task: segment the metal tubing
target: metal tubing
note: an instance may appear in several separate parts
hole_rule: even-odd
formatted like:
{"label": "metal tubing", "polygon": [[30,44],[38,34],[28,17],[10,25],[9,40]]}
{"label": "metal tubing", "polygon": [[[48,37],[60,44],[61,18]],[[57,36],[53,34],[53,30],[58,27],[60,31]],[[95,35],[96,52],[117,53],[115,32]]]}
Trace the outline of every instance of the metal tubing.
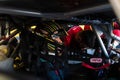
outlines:
{"label": "metal tubing", "polygon": [[32,11],[19,9],[15,8],[1,7],[0,8],[0,13],[5,14],[20,15],[26,16],[39,17],[47,18],[52,19],[64,19],[69,18],[73,16],[76,16],[84,14],[84,15],[90,13],[103,11],[110,10],[112,9],[110,5],[110,4],[107,3],[107,4],[100,5],[87,8],[83,9],[85,8],[77,10],[68,12],[65,12],[61,13],[63,12],[55,13],[42,13],[39,11]]}
{"label": "metal tubing", "polygon": [[101,47],[106,57],[109,58],[108,52],[107,51],[102,40],[99,35],[97,28],[99,26],[96,25],[91,26],[93,27],[93,31],[94,30],[99,41]]}

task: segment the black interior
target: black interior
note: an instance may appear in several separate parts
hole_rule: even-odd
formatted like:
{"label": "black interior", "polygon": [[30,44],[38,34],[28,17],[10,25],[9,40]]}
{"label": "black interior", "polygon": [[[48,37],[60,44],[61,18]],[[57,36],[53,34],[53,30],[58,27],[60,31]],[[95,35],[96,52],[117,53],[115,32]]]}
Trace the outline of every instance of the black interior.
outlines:
{"label": "black interior", "polygon": [[[39,53],[39,50],[44,50],[43,48],[39,49],[39,46],[44,45],[44,39],[46,43],[49,40],[45,38],[40,36],[40,35],[33,34],[33,33],[29,31],[30,26],[31,26],[37,23],[37,24],[41,21],[50,21],[54,20],[59,23],[63,23],[62,26],[63,24],[66,28],[66,24],[64,24],[64,22],[68,22],[70,21],[74,23],[78,21],[79,24],[80,20],[99,20],[110,21],[117,17],[115,15],[111,5],[110,4],[108,0],[0,0],[0,19],[1,23],[5,25],[5,22],[3,21],[2,23],[2,20],[4,20],[7,22],[7,20],[11,21],[10,28],[14,28],[14,26],[18,29],[18,33],[20,29],[21,35],[20,37],[21,41],[20,49],[23,56],[25,60],[24,61],[24,62],[27,61],[28,54],[26,55],[26,53],[34,53]],[[39,63],[38,61],[33,64],[31,65],[33,65]],[[21,77],[20,79],[22,79],[22,77],[21,76],[17,76],[17,77]],[[44,27],[45,26],[40,26],[40,28]],[[38,58],[42,55],[39,55],[39,57],[37,54]],[[34,80],[32,78],[28,80]],[[4,31],[5,31],[5,29],[1,29]],[[26,64],[28,68],[27,62],[26,63]],[[47,29],[51,27],[46,28]],[[14,36],[13,34],[12,38]],[[2,42],[5,43],[7,42]],[[32,52],[30,51],[33,50]],[[32,64],[32,59],[31,62]],[[37,68],[39,67],[38,65]],[[36,61],[35,59],[34,61]],[[35,70],[37,70],[36,68]],[[67,78],[66,80],[68,80]],[[68,26],[67,27],[68,29]],[[25,56],[24,54],[25,53]],[[35,55],[36,57],[36,54]]]}

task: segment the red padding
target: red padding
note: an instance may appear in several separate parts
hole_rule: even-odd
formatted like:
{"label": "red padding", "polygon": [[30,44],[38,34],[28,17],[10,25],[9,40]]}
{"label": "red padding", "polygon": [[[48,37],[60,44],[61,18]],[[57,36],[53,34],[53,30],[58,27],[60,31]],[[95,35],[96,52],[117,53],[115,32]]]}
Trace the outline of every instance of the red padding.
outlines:
{"label": "red padding", "polygon": [[96,68],[84,62],[83,61],[82,66],[83,66],[90,69],[97,70],[106,68],[110,66],[109,62],[108,64],[105,64],[101,66]]}

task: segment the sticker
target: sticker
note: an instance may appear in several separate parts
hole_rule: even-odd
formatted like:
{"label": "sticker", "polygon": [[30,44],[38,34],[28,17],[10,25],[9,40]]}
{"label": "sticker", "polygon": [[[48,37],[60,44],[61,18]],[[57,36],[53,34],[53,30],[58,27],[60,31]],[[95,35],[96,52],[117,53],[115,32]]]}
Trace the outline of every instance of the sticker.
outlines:
{"label": "sticker", "polygon": [[90,61],[92,63],[102,63],[102,58],[91,58]]}

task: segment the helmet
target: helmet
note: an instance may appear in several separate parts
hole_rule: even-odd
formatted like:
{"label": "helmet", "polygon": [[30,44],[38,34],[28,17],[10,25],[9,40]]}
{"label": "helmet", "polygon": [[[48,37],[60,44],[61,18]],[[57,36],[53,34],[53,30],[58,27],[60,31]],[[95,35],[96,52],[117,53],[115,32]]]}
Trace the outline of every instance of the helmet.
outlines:
{"label": "helmet", "polygon": [[118,23],[117,22],[113,22],[113,25],[114,29],[120,29],[120,27]]}
{"label": "helmet", "polygon": [[66,31],[65,30],[62,26],[55,22],[49,21],[45,21],[47,22],[40,22],[42,23],[38,24],[39,28],[42,32],[44,35],[43,31],[46,32],[47,32],[47,36],[49,37],[55,33],[57,30],[58,34],[57,33],[58,36],[65,35],[66,35]]}
{"label": "helmet", "polygon": [[92,29],[91,25],[85,25],[84,28],[84,30],[92,30]]}
{"label": "helmet", "polygon": [[114,29],[113,32],[113,34],[119,37],[120,37],[120,30],[118,29]]}

